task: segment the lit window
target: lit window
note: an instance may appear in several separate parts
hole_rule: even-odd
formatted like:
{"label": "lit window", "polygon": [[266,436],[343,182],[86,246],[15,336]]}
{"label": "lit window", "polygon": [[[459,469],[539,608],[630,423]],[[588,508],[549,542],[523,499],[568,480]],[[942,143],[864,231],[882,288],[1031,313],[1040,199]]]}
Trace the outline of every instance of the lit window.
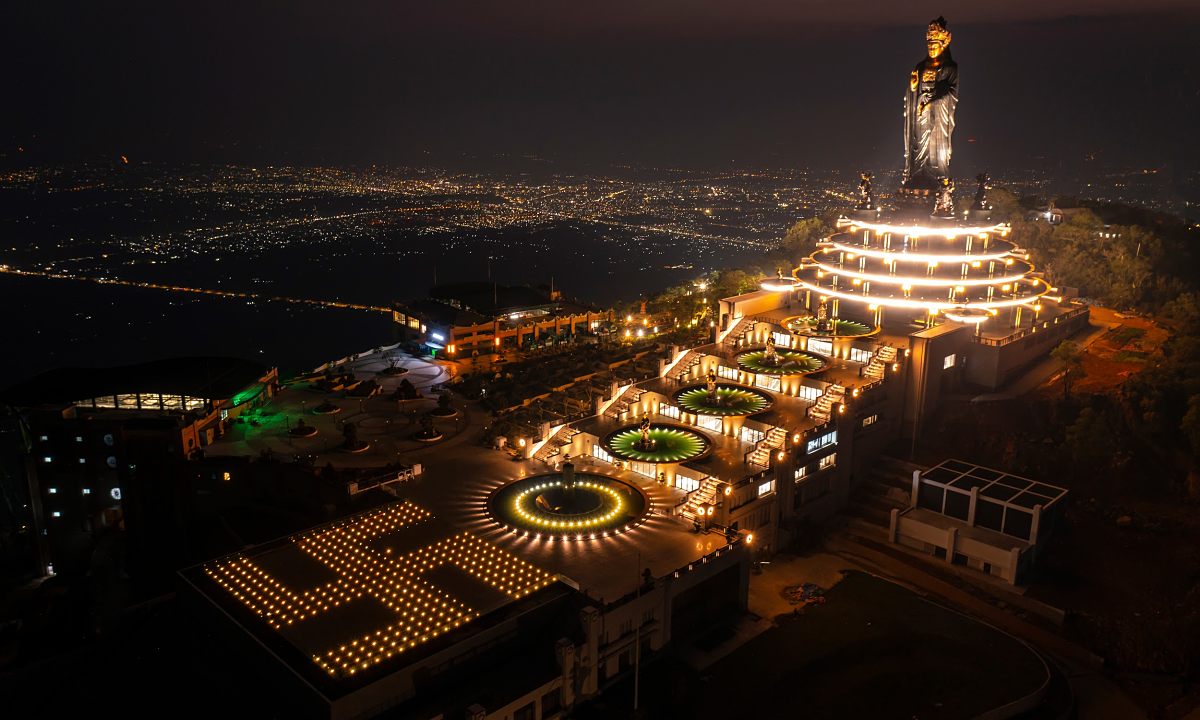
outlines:
{"label": "lit window", "polygon": [[78,461],[80,464],[84,464],[86,463],[86,459],[84,458],[79,458]]}
{"label": "lit window", "polygon": [[836,453],[820,459],[819,464],[819,469],[824,469],[835,466],[836,462]]}
{"label": "lit window", "polygon": [[58,511],[51,512],[53,517],[60,517],[61,515],[62,514]]}
{"label": "lit window", "polygon": [[956,354],[952,354],[944,357],[944,369],[948,369],[954,367],[956,360]]}
{"label": "lit window", "polygon": [[804,478],[806,474],[807,466],[803,466],[795,470],[795,479],[797,482]]}
{"label": "lit window", "polygon": [[862,423],[863,427],[865,427],[874,424],[878,419],[878,414],[872,415],[864,418]]}
{"label": "lit window", "polygon": [[766,483],[759,485],[758,490],[758,498],[768,494],[774,492],[775,488],[775,481],[773,480]]}
{"label": "lit window", "polygon": [[824,355],[832,355],[833,349],[832,341],[828,340],[819,340],[811,338],[807,341],[807,346],[806,348],[808,351]]}
{"label": "lit window", "polygon": [[76,436],[75,441],[78,442],[83,442],[83,437],[81,436]]}
{"label": "lit window", "polygon": [[224,481],[230,481],[231,479],[231,475],[229,472],[225,472],[224,471],[223,476]]}
{"label": "lit window", "polygon": [[91,492],[89,488],[83,488],[82,490],[82,494],[86,495],[90,495],[90,491]]}
{"label": "lit window", "polygon": [[41,435],[40,438],[41,441],[48,441],[48,439],[49,439],[47,435]]}
{"label": "lit window", "polygon": [[49,456],[44,456],[43,461],[46,463],[50,463],[53,459]]}
{"label": "lit window", "polygon": [[817,450],[837,442],[837,431],[832,432],[812,440],[807,443],[807,453],[811,453]]}
{"label": "lit window", "polygon": [[56,488],[52,487],[48,489],[49,494],[56,494],[57,490]]}

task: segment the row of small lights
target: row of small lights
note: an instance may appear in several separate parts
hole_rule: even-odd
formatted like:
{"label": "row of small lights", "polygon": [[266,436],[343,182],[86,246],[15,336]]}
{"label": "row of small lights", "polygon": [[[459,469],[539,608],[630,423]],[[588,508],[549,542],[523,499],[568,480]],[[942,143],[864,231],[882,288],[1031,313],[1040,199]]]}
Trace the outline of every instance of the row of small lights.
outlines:
{"label": "row of small lights", "polygon": [[539,484],[522,491],[517,497],[514,503],[515,512],[523,518],[545,527],[579,529],[591,527],[605,523],[618,515],[623,507],[623,501],[616,491],[604,485],[588,481],[580,481],[575,485],[590,488],[609,494],[616,502],[616,507],[605,515],[578,521],[570,521],[548,520],[539,514],[525,511],[522,506],[523,499],[530,494],[543,489],[553,487],[562,487],[563,482],[551,482]]}

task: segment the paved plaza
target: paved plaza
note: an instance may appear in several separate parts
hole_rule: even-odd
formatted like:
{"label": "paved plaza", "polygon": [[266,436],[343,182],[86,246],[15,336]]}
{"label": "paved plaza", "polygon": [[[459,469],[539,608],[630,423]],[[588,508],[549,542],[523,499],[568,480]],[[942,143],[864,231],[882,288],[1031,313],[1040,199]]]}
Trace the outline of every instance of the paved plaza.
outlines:
{"label": "paved plaza", "polygon": [[[235,424],[223,438],[207,447],[207,455],[256,456],[268,449],[286,461],[293,454],[316,454],[316,467],[371,468],[397,461],[410,465],[420,463],[424,472],[412,481],[390,485],[398,496],[434,513],[440,519],[503,548],[549,572],[567,576],[595,598],[611,601],[634,590],[644,568],[658,578],[728,544],[721,533],[696,534],[689,524],[664,515],[685,495],[682,491],[657,484],[653,479],[589,458],[576,459],[577,471],[618,477],[643,489],[651,500],[651,511],[643,523],[625,534],[606,538],[558,541],[523,538],[504,530],[486,515],[486,499],[494,489],[514,479],[557,469],[541,461],[516,459],[505,451],[484,447],[482,440],[489,419],[485,409],[456,395],[451,398],[458,417],[434,421],[444,439],[427,444],[409,437],[419,429],[419,417],[436,407],[437,394],[432,387],[448,381],[461,370],[456,363],[406,358],[400,362],[409,372],[398,379],[377,374],[387,366],[377,353],[347,364],[358,380],[375,379],[384,388],[383,393],[363,400],[341,397],[342,393],[317,393],[301,382],[284,388],[256,416],[258,424]],[[359,427],[358,438],[371,445],[364,453],[348,453],[340,450],[343,422],[353,422]],[[400,403],[388,398],[405,377],[426,397]],[[318,432],[310,438],[291,438],[287,432],[301,417]],[[312,409],[328,400],[343,409],[333,415],[314,415]]]}

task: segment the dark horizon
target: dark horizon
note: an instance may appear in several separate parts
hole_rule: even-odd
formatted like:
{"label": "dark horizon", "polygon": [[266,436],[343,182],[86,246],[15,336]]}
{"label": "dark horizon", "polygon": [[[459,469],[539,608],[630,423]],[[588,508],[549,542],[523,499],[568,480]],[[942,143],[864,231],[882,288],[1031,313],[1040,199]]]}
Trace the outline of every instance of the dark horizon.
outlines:
{"label": "dark horizon", "polygon": [[423,165],[504,166],[504,155],[553,163],[568,172],[589,166],[641,165],[688,168],[800,167],[891,171],[901,165],[900,98],[908,71],[923,54],[925,15],[944,14],[954,35],[951,49],[963,72],[954,158],[956,176],[986,170],[1129,166],[1195,168],[1200,165],[1200,61],[1192,51],[1200,16],[1163,1],[1136,15],[1058,16],[1025,3],[988,17],[963,6],[873,13],[796,11],[762,2],[735,20],[704,4],[675,25],[655,13],[616,9],[602,22],[579,9],[533,19],[515,13],[504,20],[473,6],[412,12],[366,5],[353,14],[249,11],[238,13],[150,6],[118,16],[93,8],[51,23],[37,7],[9,25],[4,53],[11,72],[0,162],[7,168],[125,156],[131,161],[290,165]]}

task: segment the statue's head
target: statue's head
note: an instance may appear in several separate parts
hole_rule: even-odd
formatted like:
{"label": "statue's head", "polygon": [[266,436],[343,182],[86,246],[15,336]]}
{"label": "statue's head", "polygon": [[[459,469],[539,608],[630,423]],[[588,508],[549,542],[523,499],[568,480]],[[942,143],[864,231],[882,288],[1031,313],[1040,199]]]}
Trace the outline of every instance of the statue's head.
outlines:
{"label": "statue's head", "polygon": [[927,42],[928,54],[930,58],[935,59],[939,57],[945,50],[951,41],[951,34],[946,28],[946,21],[944,17],[940,17],[935,20],[931,21],[927,30]]}

